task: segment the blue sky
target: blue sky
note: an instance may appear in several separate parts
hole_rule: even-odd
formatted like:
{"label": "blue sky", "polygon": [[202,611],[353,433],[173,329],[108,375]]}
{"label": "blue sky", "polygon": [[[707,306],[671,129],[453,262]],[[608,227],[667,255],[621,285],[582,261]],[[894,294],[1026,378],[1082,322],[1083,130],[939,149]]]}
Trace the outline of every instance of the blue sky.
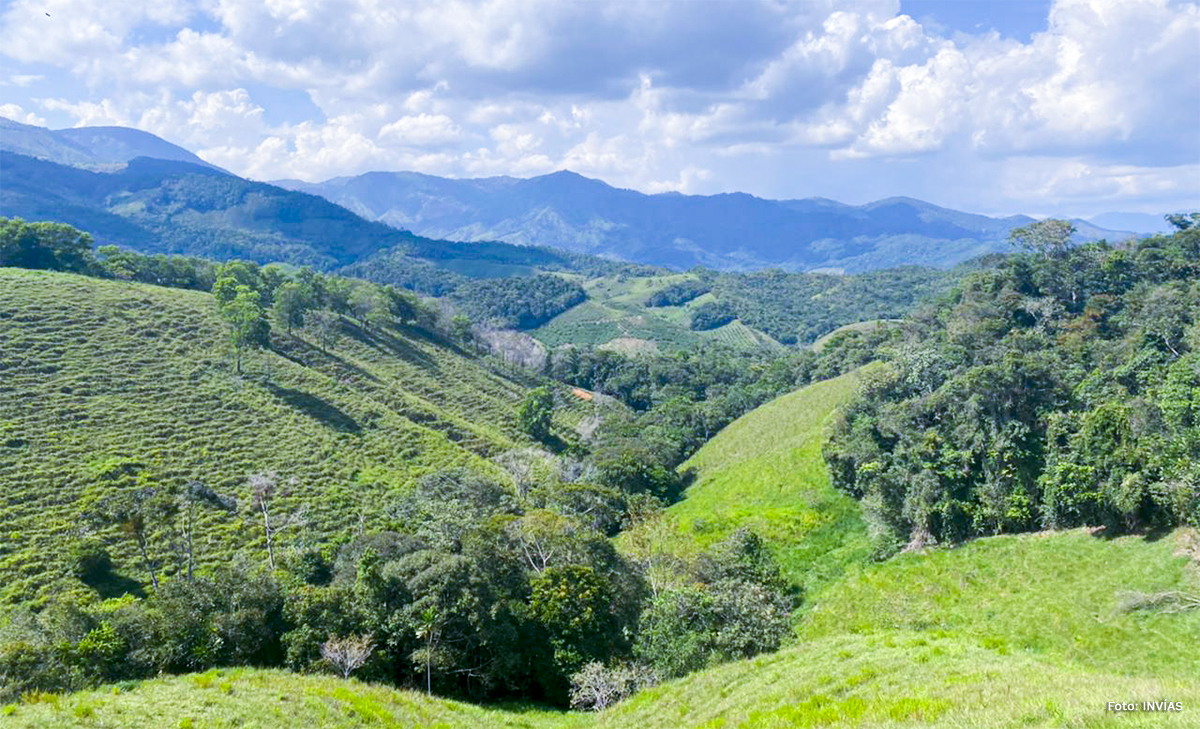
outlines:
{"label": "blue sky", "polygon": [[536,175],[564,168],[645,192],[711,193],[738,190],[773,198],[827,197],[855,203],[901,194],[976,212],[1084,216],[1111,210],[1147,212],[1200,208],[1200,6],[1195,0],[128,0],[11,0],[0,6],[0,116],[51,127],[109,124],[139,127],[182,145],[214,163],[254,179],[321,179],[373,170],[412,170],[447,176]]}

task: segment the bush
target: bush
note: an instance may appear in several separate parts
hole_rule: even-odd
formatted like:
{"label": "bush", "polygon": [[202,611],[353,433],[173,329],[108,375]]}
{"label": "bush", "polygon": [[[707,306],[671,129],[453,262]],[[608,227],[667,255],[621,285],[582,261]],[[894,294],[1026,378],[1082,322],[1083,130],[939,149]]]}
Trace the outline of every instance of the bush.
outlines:
{"label": "bush", "polygon": [[111,555],[101,541],[97,539],[91,538],[80,541],[73,546],[69,554],[69,562],[72,574],[81,581],[89,584],[101,581],[111,573],[113,566]]}
{"label": "bush", "polygon": [[657,674],[648,667],[638,664],[607,667],[599,662],[591,662],[571,676],[571,688],[570,692],[572,708],[599,711],[621,701],[640,690],[659,683]]}

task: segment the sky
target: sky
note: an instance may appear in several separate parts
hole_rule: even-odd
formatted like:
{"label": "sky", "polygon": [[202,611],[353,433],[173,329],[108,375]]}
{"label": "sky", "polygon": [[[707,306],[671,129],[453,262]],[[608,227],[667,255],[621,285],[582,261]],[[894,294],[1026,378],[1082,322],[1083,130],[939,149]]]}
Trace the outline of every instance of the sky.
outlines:
{"label": "sky", "polygon": [[122,125],[143,129],[194,151],[207,161],[249,178],[319,180],[373,170],[411,170],[450,177],[531,176],[564,169],[644,192],[714,193],[740,191],[771,198],[825,197],[856,204],[900,194],[980,213],[1086,216],[1106,211],[1147,212],[1200,208],[1200,2],[1180,0],[250,0],[7,0],[0,5],[0,116],[42,126]]}

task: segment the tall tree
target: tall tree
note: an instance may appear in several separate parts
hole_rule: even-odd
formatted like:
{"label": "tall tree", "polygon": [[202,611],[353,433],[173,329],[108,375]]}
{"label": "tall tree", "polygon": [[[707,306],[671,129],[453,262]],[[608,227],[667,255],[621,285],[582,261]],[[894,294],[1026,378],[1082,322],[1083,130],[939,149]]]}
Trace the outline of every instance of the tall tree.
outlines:
{"label": "tall tree", "polygon": [[237,285],[234,297],[221,307],[221,314],[230,327],[230,339],[235,349],[236,357],[236,372],[241,375],[242,354],[245,350],[255,346],[263,346],[269,343],[269,335],[270,327],[260,302],[260,295],[249,287],[244,285]]}

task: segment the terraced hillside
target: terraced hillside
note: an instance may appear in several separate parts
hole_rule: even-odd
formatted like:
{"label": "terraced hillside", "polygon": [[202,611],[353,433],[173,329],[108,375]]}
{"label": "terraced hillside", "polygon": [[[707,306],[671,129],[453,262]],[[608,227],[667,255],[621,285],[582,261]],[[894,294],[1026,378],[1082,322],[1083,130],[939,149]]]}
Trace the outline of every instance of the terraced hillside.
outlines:
{"label": "terraced hillside", "polygon": [[697,307],[713,299],[708,293],[677,306],[646,306],[646,300],[654,293],[681,282],[698,280],[694,274],[662,274],[646,276],[615,275],[580,280],[588,294],[588,300],[564,312],[530,333],[549,347],[568,344],[601,346],[606,345],[626,351],[660,351],[677,349],[715,340],[737,348],[779,349],[783,346],[769,336],[738,321],[707,331],[692,331],[689,327],[692,314]]}
{"label": "terraced hillside", "polygon": [[[0,506],[0,601],[11,602],[67,586],[67,547],[85,532],[80,512],[121,478],[136,477],[140,483],[178,483],[195,478],[249,506],[248,475],[270,469],[290,484],[278,507],[282,511],[307,510],[307,530],[332,533],[381,508],[381,496],[434,469],[470,464],[488,469],[485,457],[512,446],[518,435],[513,407],[524,396],[525,384],[492,373],[466,354],[436,344],[412,331],[374,328],[369,332],[343,320],[336,342],[325,352],[305,335],[274,335],[271,349],[252,352],[236,375],[224,328],[209,294],[55,273],[0,268],[0,493],[5,494]],[[261,538],[242,515],[209,516],[200,557],[217,558],[227,547]],[[132,548],[113,531],[118,565],[134,565]]]}

